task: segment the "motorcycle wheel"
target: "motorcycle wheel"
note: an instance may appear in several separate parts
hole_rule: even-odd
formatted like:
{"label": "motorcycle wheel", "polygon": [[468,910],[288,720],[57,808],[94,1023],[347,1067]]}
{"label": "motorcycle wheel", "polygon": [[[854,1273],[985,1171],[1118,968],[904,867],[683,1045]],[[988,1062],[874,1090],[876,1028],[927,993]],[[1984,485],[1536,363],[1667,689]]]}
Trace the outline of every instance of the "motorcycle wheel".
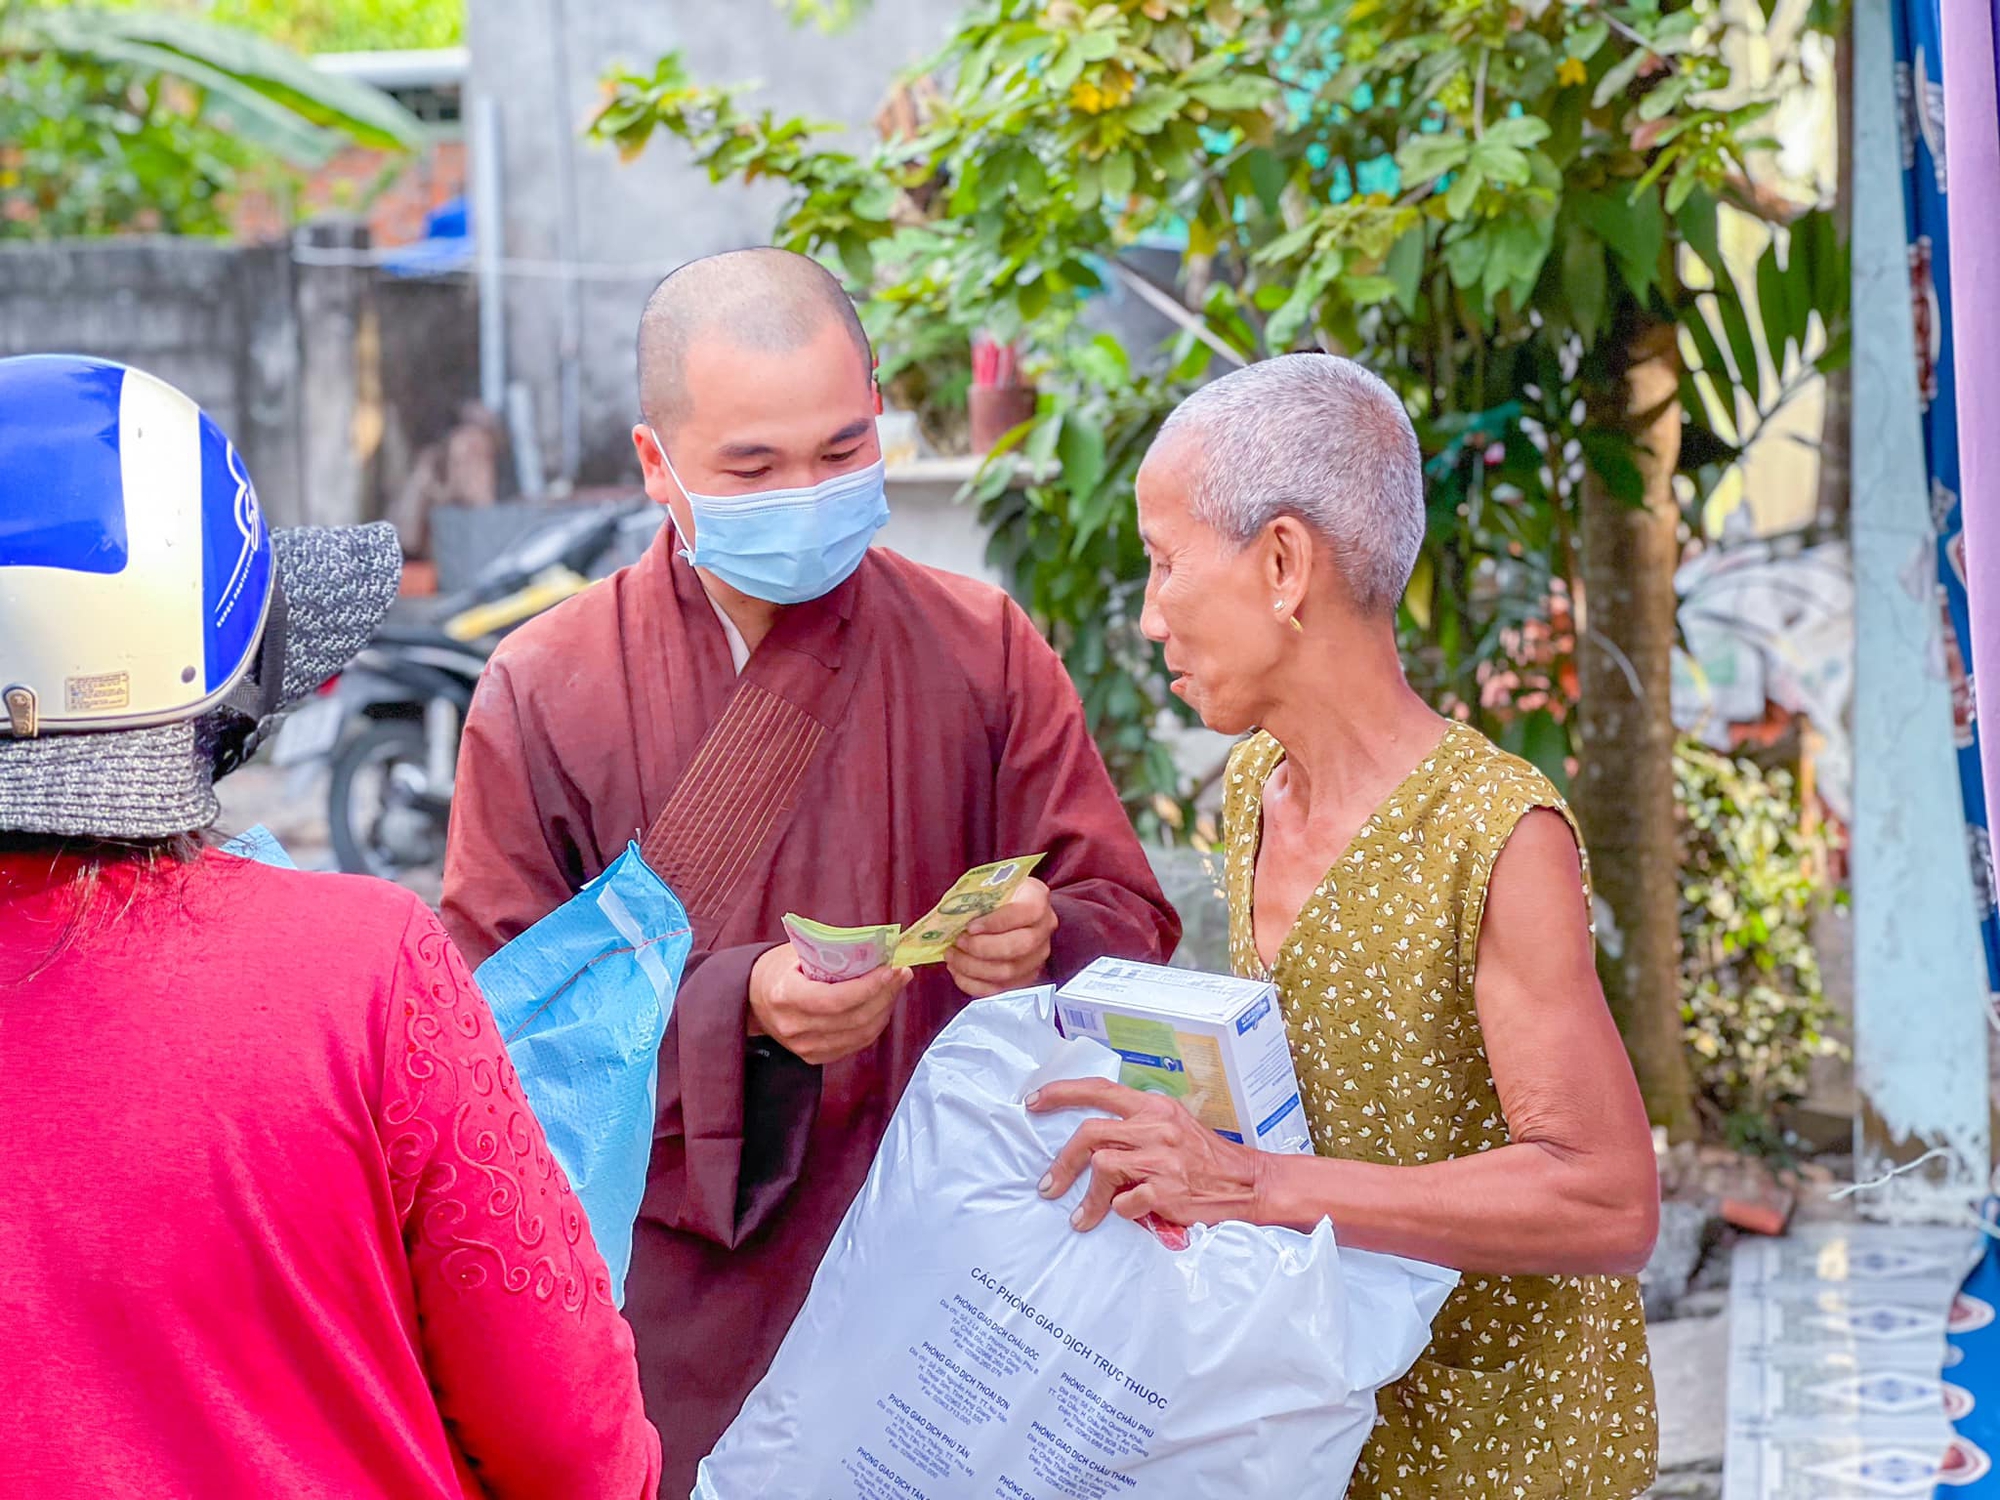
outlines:
{"label": "motorcycle wheel", "polygon": [[425,773],[426,751],[422,724],[410,719],[373,719],[344,741],[332,758],[328,803],[330,842],[341,872],[371,875],[409,885],[433,900],[441,878],[446,836],[446,822],[398,786],[401,779],[421,786]]}

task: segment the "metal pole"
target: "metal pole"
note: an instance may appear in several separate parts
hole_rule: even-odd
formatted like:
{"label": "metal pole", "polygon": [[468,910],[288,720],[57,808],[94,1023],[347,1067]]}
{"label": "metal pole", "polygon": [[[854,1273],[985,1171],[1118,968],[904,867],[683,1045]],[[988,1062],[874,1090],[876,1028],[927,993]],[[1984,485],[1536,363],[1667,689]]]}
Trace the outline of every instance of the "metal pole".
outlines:
{"label": "metal pole", "polygon": [[581,283],[573,272],[579,258],[580,211],[576,178],[575,154],[578,123],[573,114],[569,53],[563,0],[549,0],[548,13],[556,127],[559,135],[556,153],[557,176],[561,205],[557,227],[558,253],[566,268],[562,286],[559,356],[559,479],[566,485],[573,485],[582,466],[581,351],[583,316]]}
{"label": "metal pole", "polygon": [[503,269],[505,227],[503,193],[504,169],[501,118],[497,100],[482,91],[474,103],[471,137],[474,196],[473,226],[479,293],[480,359],[480,390],[482,405],[503,418],[507,407],[506,290]]}

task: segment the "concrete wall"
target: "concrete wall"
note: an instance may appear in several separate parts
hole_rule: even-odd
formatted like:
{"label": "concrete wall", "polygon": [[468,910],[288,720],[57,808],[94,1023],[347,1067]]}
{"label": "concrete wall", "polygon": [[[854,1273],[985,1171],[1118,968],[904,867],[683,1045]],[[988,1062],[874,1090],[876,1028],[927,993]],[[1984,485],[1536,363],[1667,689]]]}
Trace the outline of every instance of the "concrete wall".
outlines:
{"label": "concrete wall", "polygon": [[[574,288],[573,397],[578,415],[571,444],[579,483],[608,483],[637,478],[628,435],[636,403],[633,334],[644,299],[660,275],[692,257],[768,240],[781,194],[712,185],[674,142],[663,140],[630,165],[581,137],[606,71],[618,63],[648,72],[662,52],[680,48],[698,78],[719,83],[772,82],[753,102],[866,129],[896,72],[938,47],[963,7],[958,0],[876,0],[868,17],[837,37],[789,27],[770,0],[675,0],[472,0],[469,11],[471,63],[467,105],[475,152],[480,99],[497,102],[501,137],[504,255],[514,262],[582,261],[591,268]],[[565,469],[563,406],[566,283],[553,275],[517,274],[507,280],[505,326],[508,376],[528,384],[546,467],[553,477]],[[479,166],[474,163],[475,223],[492,224],[493,214],[478,198]]]}
{"label": "concrete wall", "polygon": [[[463,401],[476,394],[476,301],[465,282],[382,282],[368,269],[296,263],[286,244],[243,246],[197,240],[150,238],[0,245],[0,356],[61,351],[110,358],[147,370],[189,394],[226,430],[243,454],[273,524],[346,523],[380,516],[414,449],[443,435]],[[306,239],[318,250],[365,250],[367,237],[358,223],[330,221],[311,226]]]}
{"label": "concrete wall", "polygon": [[0,245],[0,355],[63,352],[113,358],[147,370],[190,394],[223,425],[242,450],[274,519],[297,518],[302,504],[299,392],[300,339],[293,311],[294,269],[280,246],[244,249],[208,242],[160,238]]}

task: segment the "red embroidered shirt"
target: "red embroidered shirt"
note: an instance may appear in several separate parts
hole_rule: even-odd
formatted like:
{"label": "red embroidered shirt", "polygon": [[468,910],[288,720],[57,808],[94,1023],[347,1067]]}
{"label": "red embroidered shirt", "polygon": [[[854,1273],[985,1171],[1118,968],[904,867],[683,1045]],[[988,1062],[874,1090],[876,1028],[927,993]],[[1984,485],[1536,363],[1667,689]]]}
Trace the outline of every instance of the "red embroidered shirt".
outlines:
{"label": "red embroidered shirt", "polygon": [[659,1472],[659,1441],[642,1415],[633,1346],[579,1207],[522,1095],[485,1003],[436,919],[410,894],[381,882],[279,871],[213,852],[193,866],[108,872],[75,921],[74,867],[0,853],[0,1096],[8,1151],[0,1190],[0,1494],[37,1497],[262,1497],[653,1496]]}

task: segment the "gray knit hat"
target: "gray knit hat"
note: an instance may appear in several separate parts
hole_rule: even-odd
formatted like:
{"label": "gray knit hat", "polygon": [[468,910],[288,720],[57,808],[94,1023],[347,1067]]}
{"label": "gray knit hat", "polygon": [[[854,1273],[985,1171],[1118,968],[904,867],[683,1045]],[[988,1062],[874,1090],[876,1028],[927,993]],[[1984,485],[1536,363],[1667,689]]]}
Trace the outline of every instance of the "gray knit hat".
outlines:
{"label": "gray knit hat", "polygon": [[402,559],[394,527],[380,523],[361,527],[288,529],[270,533],[282,607],[273,611],[264,628],[272,637],[260,659],[282,682],[262,685],[263,711],[253,716],[233,707],[217,707],[195,720],[153,728],[54,734],[18,739],[0,734],[0,831],[124,840],[156,839],[207,828],[220,813],[212,783],[247,759],[287,709],[345,667],[385,617],[398,592]]}

